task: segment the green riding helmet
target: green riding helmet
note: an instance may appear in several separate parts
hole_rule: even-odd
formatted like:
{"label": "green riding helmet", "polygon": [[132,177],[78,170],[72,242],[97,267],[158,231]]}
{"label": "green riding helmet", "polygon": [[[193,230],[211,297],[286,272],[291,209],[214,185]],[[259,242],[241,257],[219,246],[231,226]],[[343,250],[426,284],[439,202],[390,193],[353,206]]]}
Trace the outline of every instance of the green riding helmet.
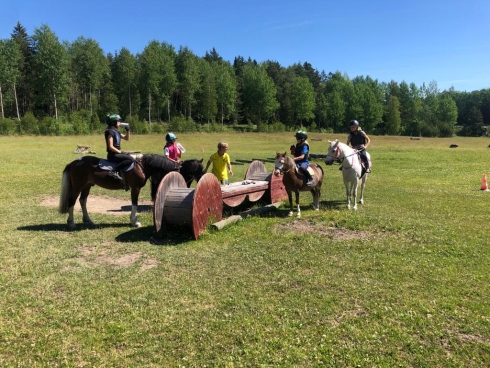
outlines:
{"label": "green riding helmet", "polygon": [[305,131],[301,130],[300,129],[297,133],[296,131],[295,137],[298,139],[307,139],[307,133]]}
{"label": "green riding helmet", "polygon": [[106,117],[106,123],[110,126],[114,126],[118,123],[117,122],[122,120],[120,116],[120,115],[112,113],[113,114],[108,114]]}

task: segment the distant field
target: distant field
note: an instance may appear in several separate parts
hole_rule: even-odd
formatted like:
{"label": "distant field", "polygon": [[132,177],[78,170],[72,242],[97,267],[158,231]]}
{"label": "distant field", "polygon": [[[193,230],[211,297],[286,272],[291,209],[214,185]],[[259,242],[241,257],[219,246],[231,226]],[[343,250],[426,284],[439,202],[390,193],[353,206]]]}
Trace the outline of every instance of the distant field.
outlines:
{"label": "distant field", "polygon": [[[208,230],[195,242],[187,228],[174,228],[162,240],[154,237],[149,185],[142,190],[142,229],[129,228],[129,216],[94,211],[90,214],[98,228],[66,231],[66,216],[58,214],[55,205],[65,164],[80,156],[73,153],[77,145],[89,145],[98,156],[105,157],[103,136],[75,137],[0,137],[3,158],[0,167],[0,229],[3,237],[0,253],[0,366],[13,367],[67,366],[72,367],[237,367],[241,366],[328,367],[490,367],[490,255],[488,233],[490,192],[480,191],[482,173],[490,174],[489,138],[410,139],[406,137],[372,136],[373,172],[368,179],[364,203],[357,212],[345,210],[345,192],[338,166],[328,167],[318,158],[325,172],[320,212],[312,211],[310,193],[301,193],[302,219],[288,218],[286,205],[271,214],[248,218],[221,231]],[[184,158],[209,158],[220,139],[229,142],[231,160],[273,157],[276,151],[286,151],[295,141],[292,133],[270,134],[248,133],[176,134],[187,151]],[[165,136],[134,136],[130,142],[123,142],[123,149],[162,154]],[[120,207],[130,204],[129,192],[92,189],[93,208],[105,201]],[[346,140],[346,135],[312,134],[310,138],[311,153],[325,153],[328,139]],[[242,180],[248,164],[235,166],[232,181]],[[271,171],[273,163],[264,163]]]}

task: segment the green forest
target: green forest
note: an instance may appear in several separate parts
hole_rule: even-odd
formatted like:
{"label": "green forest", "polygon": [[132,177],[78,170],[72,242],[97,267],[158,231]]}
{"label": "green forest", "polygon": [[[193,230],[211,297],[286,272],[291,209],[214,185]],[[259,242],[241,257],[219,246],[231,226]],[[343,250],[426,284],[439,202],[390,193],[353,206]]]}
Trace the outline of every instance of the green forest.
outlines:
{"label": "green forest", "polygon": [[80,36],[73,42],[60,41],[54,31],[47,25],[42,25],[30,36],[21,24],[17,22],[9,38],[0,39],[0,135],[82,135],[104,130],[105,115],[115,111],[132,124],[132,130],[141,134],[169,130],[181,132],[233,130],[244,131],[277,132],[293,130],[300,128],[320,132],[346,132],[348,120],[357,119],[368,134],[437,137],[450,137],[454,135],[476,136],[486,134],[486,126],[490,124],[490,89],[474,91],[439,90],[435,80],[418,86],[408,81],[378,81],[367,75],[351,77],[340,71],[319,71],[307,62],[284,66],[272,60],[258,62],[248,57],[236,56],[232,63],[223,59],[214,48],[199,57],[187,47],[176,48],[168,43],[152,40],[141,52],[134,55],[124,47],[118,52],[105,54],[96,40]]}

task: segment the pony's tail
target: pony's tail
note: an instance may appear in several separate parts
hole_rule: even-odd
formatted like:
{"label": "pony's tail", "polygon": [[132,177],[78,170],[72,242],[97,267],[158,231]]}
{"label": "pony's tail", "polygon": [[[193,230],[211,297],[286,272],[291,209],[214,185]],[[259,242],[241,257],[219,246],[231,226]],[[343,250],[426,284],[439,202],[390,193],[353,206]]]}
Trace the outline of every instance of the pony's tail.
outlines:
{"label": "pony's tail", "polygon": [[69,169],[70,171],[69,165],[67,165],[64,170],[62,176],[61,192],[59,202],[59,213],[64,214],[68,213],[69,207],[69,201],[72,190],[72,186],[69,174]]}

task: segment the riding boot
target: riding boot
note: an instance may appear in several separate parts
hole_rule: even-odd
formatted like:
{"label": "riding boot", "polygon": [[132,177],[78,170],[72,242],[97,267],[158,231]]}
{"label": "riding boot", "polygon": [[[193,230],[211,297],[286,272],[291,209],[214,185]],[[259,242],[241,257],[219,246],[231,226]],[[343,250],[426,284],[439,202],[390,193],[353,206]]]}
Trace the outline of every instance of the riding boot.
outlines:
{"label": "riding boot", "polygon": [[307,180],[306,184],[308,185],[306,186],[313,186],[314,182],[314,181],[309,171],[307,170],[305,170],[304,173]]}
{"label": "riding boot", "polygon": [[365,162],[364,164],[365,168],[365,172],[367,173],[371,173],[371,169],[369,163],[370,162]]}
{"label": "riding boot", "polygon": [[118,171],[114,170],[111,170],[108,175],[109,176],[113,178],[122,182],[123,180],[123,179],[120,175]]}

